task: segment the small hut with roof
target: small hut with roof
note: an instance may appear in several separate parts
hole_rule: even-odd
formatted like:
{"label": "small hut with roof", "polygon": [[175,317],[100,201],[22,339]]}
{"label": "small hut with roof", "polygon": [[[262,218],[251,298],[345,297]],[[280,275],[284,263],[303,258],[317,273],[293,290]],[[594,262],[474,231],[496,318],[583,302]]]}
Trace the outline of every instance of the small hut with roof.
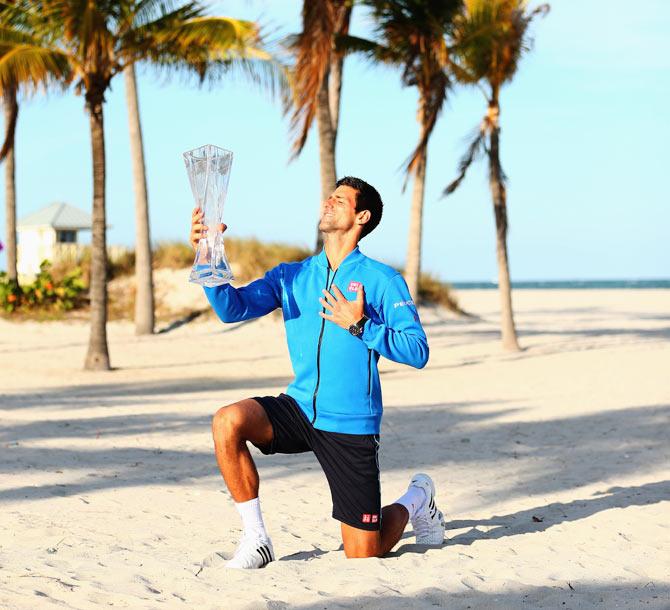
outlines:
{"label": "small hut with roof", "polygon": [[39,272],[42,261],[46,260],[53,261],[66,259],[77,260],[81,247],[78,243],[78,232],[84,230],[92,230],[92,220],[89,214],[77,208],[65,203],[60,202],[49,205],[20,219],[17,224],[18,243],[17,254],[17,270],[20,275],[33,275]]}

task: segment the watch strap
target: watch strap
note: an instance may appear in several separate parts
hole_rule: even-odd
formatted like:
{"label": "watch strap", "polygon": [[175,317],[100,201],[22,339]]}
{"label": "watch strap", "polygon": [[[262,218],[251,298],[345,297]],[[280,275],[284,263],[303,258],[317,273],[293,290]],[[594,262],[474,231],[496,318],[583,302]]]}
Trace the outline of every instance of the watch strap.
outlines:
{"label": "watch strap", "polygon": [[369,319],[366,315],[362,315],[364,316],[355,324],[362,330],[364,328],[365,324]]}
{"label": "watch strap", "polygon": [[348,329],[350,334],[356,337],[361,337],[363,333],[365,324],[369,318],[364,315],[359,321],[355,323],[350,325]]}

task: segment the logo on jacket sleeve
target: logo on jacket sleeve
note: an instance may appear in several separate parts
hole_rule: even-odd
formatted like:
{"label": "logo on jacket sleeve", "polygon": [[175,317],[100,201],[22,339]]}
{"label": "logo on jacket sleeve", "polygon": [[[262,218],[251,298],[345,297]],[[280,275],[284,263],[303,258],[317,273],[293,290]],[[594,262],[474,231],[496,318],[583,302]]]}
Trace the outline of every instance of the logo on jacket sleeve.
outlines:
{"label": "logo on jacket sleeve", "polygon": [[353,292],[357,292],[359,291],[361,287],[361,283],[357,281],[351,281],[348,287],[348,291]]}

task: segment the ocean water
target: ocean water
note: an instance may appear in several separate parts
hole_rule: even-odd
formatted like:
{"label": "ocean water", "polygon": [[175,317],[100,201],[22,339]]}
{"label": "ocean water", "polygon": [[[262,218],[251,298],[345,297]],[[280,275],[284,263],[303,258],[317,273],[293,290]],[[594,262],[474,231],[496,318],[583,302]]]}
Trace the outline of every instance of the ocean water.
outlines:
{"label": "ocean water", "polygon": [[[670,289],[670,279],[625,279],[623,280],[562,280],[540,281],[512,281],[512,289]],[[456,289],[464,290],[471,289],[497,289],[497,282],[448,282]]]}

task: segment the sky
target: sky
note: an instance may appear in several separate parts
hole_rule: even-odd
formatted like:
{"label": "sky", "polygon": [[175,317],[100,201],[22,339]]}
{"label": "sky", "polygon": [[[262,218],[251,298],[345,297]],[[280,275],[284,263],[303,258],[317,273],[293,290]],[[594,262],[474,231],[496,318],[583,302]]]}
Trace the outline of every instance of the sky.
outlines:
{"label": "sky", "polygon": [[[555,0],[548,15],[532,25],[534,45],[501,95],[501,158],[508,179],[509,253],[512,280],[670,278],[670,199],[667,192],[670,73],[670,3],[665,0],[643,0],[633,6],[620,0]],[[313,128],[300,159],[289,163],[288,123],[278,102],[237,76],[201,89],[179,77],[169,82],[146,66],[138,67],[138,86],[145,149],[153,242],[187,239],[193,203],[181,153],[209,142],[235,152],[224,218],[230,235],[314,246],[320,194],[317,133]],[[403,192],[402,163],[417,142],[416,91],[401,86],[399,71],[350,56],[345,62],[337,162],[338,176],[357,175],[377,187],[385,203],[382,224],[360,243],[364,253],[396,266],[404,265],[412,184]],[[476,165],[454,196],[441,198],[442,189],[453,179],[469,133],[478,125],[487,105],[478,88],[457,88],[451,93],[430,141],[425,198],[422,269],[446,281],[493,281],[497,274],[493,212],[485,165]],[[17,202],[19,218],[58,200],[90,211],[92,195],[90,132],[81,97],[70,92],[36,97],[22,102],[16,136]],[[114,80],[105,107],[108,244],[134,244],[133,197],[124,84],[121,75]],[[296,0],[225,0],[209,4],[211,13],[257,20],[274,36],[300,31],[300,3]],[[370,16],[359,7],[354,9],[352,34],[370,36]],[[0,239],[5,240],[5,217],[0,218]]]}

